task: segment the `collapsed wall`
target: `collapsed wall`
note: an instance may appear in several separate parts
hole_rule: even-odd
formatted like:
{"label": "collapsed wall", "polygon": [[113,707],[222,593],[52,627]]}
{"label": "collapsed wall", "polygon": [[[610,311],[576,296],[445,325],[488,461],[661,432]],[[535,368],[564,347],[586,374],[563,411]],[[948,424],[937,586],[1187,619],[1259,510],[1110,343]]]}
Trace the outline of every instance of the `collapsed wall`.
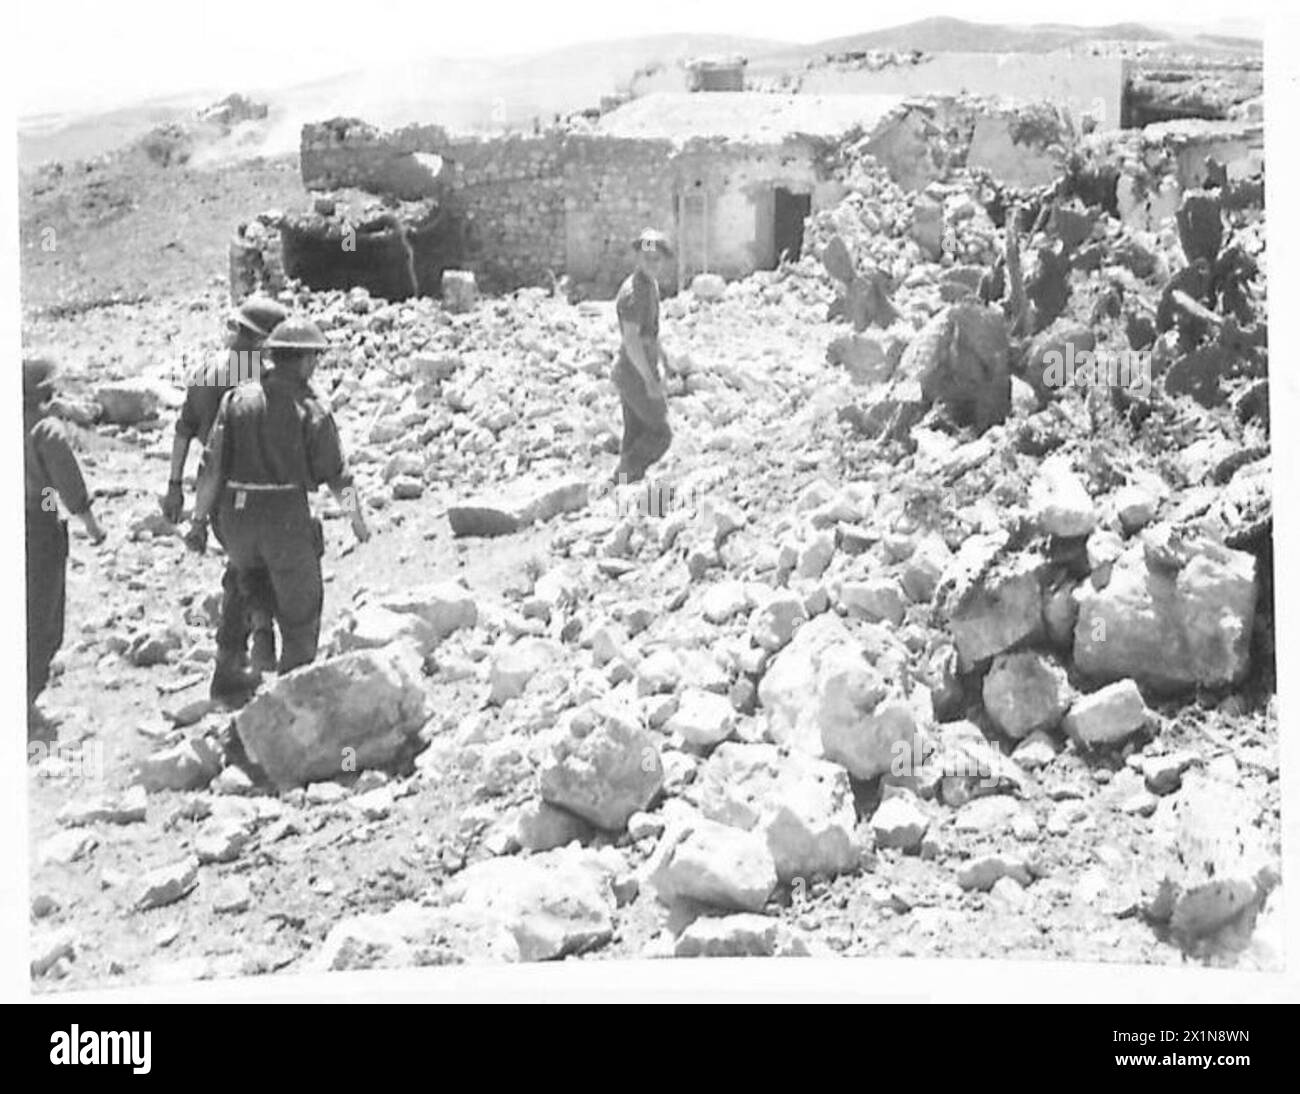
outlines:
{"label": "collapsed wall", "polygon": [[331,191],[344,186],[403,200],[437,199],[447,218],[460,226],[457,260],[474,271],[485,288],[495,292],[545,282],[563,271],[565,258],[563,142],[560,135],[453,138],[439,126],[410,126],[388,133],[354,119],[337,119],[303,127],[301,169],[307,189]]}
{"label": "collapsed wall", "polygon": [[432,199],[386,205],[368,199],[354,215],[349,204],[326,198],[318,199],[310,213],[285,216],[279,225],[285,274],[316,290],[345,289],[361,285],[373,295],[393,300],[438,293],[444,270],[459,267],[463,250],[463,228],[447,208]]}
{"label": "collapsed wall", "polygon": [[1228,200],[1259,204],[1262,200],[1264,161],[1262,122],[1181,120],[1149,125],[1143,129],[1093,135],[1082,141],[1074,152],[1066,182],[1067,191],[1104,208],[1137,229],[1154,230],[1172,221],[1185,193],[1211,184],[1232,184]]}
{"label": "collapsed wall", "polygon": [[926,55],[911,64],[873,65],[865,60],[834,63],[811,69],[799,75],[796,89],[804,93],[900,93],[908,95],[994,96],[1024,103],[1047,99],[1066,108],[1077,117],[1090,117],[1099,128],[1115,128],[1121,124],[1124,91],[1128,76],[1128,62],[1118,57],[1082,56],[1074,53],[1022,54],[944,52]]}
{"label": "collapsed wall", "polygon": [[985,171],[1003,185],[1021,188],[1031,188],[1049,183],[1061,174],[1070,149],[1081,139],[1082,129],[1068,112],[1049,102],[1015,104],[999,98],[958,95],[925,97],[905,101],[875,129],[864,147],[886,170],[894,181],[904,189],[918,190],[963,168]]}

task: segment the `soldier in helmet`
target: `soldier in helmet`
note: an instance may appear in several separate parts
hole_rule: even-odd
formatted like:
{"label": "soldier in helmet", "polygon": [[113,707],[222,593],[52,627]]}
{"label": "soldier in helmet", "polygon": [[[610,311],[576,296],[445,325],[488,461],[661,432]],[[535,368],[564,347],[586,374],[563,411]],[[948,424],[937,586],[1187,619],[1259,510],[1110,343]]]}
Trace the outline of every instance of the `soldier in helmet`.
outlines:
{"label": "soldier in helmet", "polygon": [[[258,378],[262,345],[272,329],[287,317],[287,310],[274,299],[252,296],[227,318],[227,355],[200,368],[191,378],[175,428],[167,492],[161,499],[162,514],[173,523],[180,521],[184,507],[182,481],[191,442],[206,445],[220,404],[227,391],[244,381]],[[238,652],[238,661],[245,660],[250,632],[252,637],[252,664],[254,669],[273,669],[276,662],[272,592],[266,571],[248,572],[240,581],[233,566],[228,566],[223,576],[221,613],[217,639],[219,648]],[[224,699],[228,690],[237,696],[246,688],[247,679],[237,674],[214,679],[213,698]],[[221,528],[215,527],[216,539],[223,541]]]}
{"label": "soldier in helmet", "polygon": [[[317,651],[324,593],[320,561],[324,548],[322,527],[312,516],[307,494],[327,484],[350,519],[358,541],[370,538],[343,454],[333,417],[308,384],[328,341],[313,322],[291,318],[277,325],[263,347],[272,363],[258,381],[233,389],[222,402],[203,458],[188,545],[201,551],[205,536],[203,521],[215,511],[231,564],[241,574],[264,567],[269,574],[281,638],[280,674],[312,661]],[[218,650],[217,672],[230,671],[229,651]]]}
{"label": "soldier in helmet", "polygon": [[27,622],[27,686],[29,738],[51,737],[55,727],[36,709],[36,701],[48,681],[51,662],[63,642],[66,595],[67,525],[59,516],[58,500],[70,514],[79,518],[92,542],[101,543],[105,537],[91,508],[91,500],[64,424],[46,415],[55,392],[53,363],[42,358],[23,361]]}

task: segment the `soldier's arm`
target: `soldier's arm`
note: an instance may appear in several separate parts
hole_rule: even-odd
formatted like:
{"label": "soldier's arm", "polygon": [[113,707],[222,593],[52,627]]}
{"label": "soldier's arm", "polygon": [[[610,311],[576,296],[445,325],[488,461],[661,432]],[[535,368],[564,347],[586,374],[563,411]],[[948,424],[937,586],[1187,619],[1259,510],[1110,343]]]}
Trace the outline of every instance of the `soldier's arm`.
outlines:
{"label": "soldier's arm", "polygon": [[199,418],[193,386],[187,390],[186,397],[176,422],[171,458],[169,482],[179,485],[183,478],[185,464],[191,442],[199,435]]}
{"label": "soldier's arm", "polygon": [[661,394],[659,382],[654,370],[654,362],[649,361],[642,336],[642,323],[649,304],[635,285],[631,293],[621,294],[616,304],[616,310],[619,319],[622,344],[633,365],[642,378],[648,393],[653,397]]}
{"label": "soldier's arm", "polygon": [[223,399],[201,458],[197,477],[195,502],[192,519],[195,525],[205,524],[219,503],[221,492],[225,485],[227,456],[226,449],[227,414],[231,396],[229,392]]}
{"label": "soldier's arm", "polygon": [[103,540],[104,534],[97,521],[92,509],[91,500],[79,464],[62,427],[48,418],[37,424],[32,431],[36,452],[48,480],[57,492],[63,504],[70,514],[80,519],[92,541],[97,543]]}
{"label": "soldier's arm", "polygon": [[365,542],[370,534],[365,522],[360,500],[351,471],[346,464],[334,419],[331,414],[326,413],[311,423],[308,439],[308,455],[314,485],[326,484],[342,510],[348,515],[354,535],[360,542]]}

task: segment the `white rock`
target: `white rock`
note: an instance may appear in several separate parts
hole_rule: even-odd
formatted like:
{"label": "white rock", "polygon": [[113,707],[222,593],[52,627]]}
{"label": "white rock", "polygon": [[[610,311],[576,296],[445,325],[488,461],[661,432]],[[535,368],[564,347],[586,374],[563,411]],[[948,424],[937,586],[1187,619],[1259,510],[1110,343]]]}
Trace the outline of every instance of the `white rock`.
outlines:
{"label": "white rock", "polygon": [[1063,537],[1086,536],[1096,524],[1097,516],[1094,505],[1083,484],[1064,458],[1052,457],[1043,462],[1038,476],[1030,488],[1030,507],[1032,516],[1047,534]]}
{"label": "white rock", "polygon": [[907,852],[918,848],[929,826],[929,818],[913,794],[894,793],[884,799],[872,815],[870,823],[875,836],[876,846],[883,848],[894,848]]}
{"label": "white rock", "polygon": [[93,833],[71,830],[59,832],[41,842],[37,847],[36,857],[39,864],[70,864],[82,858],[95,848],[100,841]]}
{"label": "white rock", "polygon": [[450,880],[445,887],[445,897],[455,903],[457,912],[481,923],[503,926],[515,940],[521,961],[548,960],[591,950],[607,943],[612,938],[614,897],[610,886],[616,869],[611,859],[598,853],[576,848],[566,848],[526,857],[496,858],[473,864]]}
{"label": "white rock", "polygon": [[650,883],[663,903],[672,904],[684,901],[737,911],[760,911],[775,888],[778,880],[772,856],[762,836],[700,817],[667,830],[655,854],[649,873]]}
{"label": "white rock", "polygon": [[1188,563],[1175,571],[1148,564],[1142,545],[1129,547],[1114,565],[1109,582],[1099,591],[1086,583],[1078,590],[1079,613],[1074,632],[1074,659],[1077,670],[1097,681],[1107,681],[1129,677],[1164,694],[1200,687],[1220,687],[1239,682],[1247,674],[1257,594],[1256,561],[1250,554],[1203,541],[1191,546]]}
{"label": "white rock", "polygon": [[1037,652],[1028,651],[1001,655],[995,658],[983,682],[982,692],[985,709],[998,729],[1009,737],[1019,740],[1036,731],[1055,729],[1069,708],[1072,694],[1065,669],[1053,659]]}
{"label": "white rock", "polygon": [[964,669],[968,670],[1017,644],[1038,634],[1043,626],[1041,596],[1036,566],[1025,564],[984,578],[973,585],[948,608],[949,625]]}
{"label": "white rock", "polygon": [[743,582],[736,580],[721,581],[709,587],[701,598],[701,608],[705,619],[714,624],[724,624],[736,616],[748,612],[752,607],[752,601]]}
{"label": "white rock", "polygon": [[141,878],[135,907],[140,910],[164,906],[176,902],[189,894],[198,884],[198,859],[190,856],[182,860],[162,866],[148,872]]}
{"label": "white rock", "polygon": [[832,531],[822,531],[813,534],[805,544],[800,552],[797,564],[798,575],[807,579],[815,579],[820,577],[828,567],[835,552],[835,537]]}
{"label": "white rock", "polygon": [[562,656],[562,649],[550,640],[535,638],[523,638],[494,654],[489,676],[489,693],[488,702],[494,705],[500,705],[523,694],[534,676],[556,664]]}
{"label": "white rock", "polygon": [[622,721],[608,720],[579,741],[562,743],[559,756],[542,770],[540,780],[542,797],[547,801],[586,819],[600,828],[616,831],[622,829],[631,815],[646,808],[662,788],[664,779],[663,763],[653,737],[643,729]]}
{"label": "white rock", "polygon": [[873,622],[886,622],[896,627],[902,622],[906,608],[904,591],[898,581],[892,578],[878,578],[860,582],[846,582],[841,586],[839,602],[852,617],[864,619]]}
{"label": "white rock", "polygon": [[853,642],[840,619],[825,614],[804,625],[787,648],[775,657],[757,688],[772,740],[839,763],[857,778],[871,779],[889,770],[896,748],[910,749],[916,726],[914,712],[865,658],[863,649]]}
{"label": "white rock", "polygon": [[720,275],[710,273],[698,274],[692,279],[690,287],[693,296],[700,300],[711,302],[722,299],[726,290],[726,282]]}
{"label": "white rock", "polygon": [[277,786],[284,788],[332,777],[345,771],[359,771],[392,763],[427,719],[425,694],[419,683],[419,667],[410,661],[402,646],[387,650],[359,651],[304,666],[276,679],[237,714],[234,725],[247,752]]}
{"label": "white rock", "polygon": [[1151,715],[1134,680],[1123,680],[1077,699],[1064,719],[1064,731],[1074,739],[1088,745],[1106,745],[1121,742],[1147,725]]}
{"label": "white rock", "polygon": [[435,639],[440,641],[459,630],[475,627],[478,619],[478,608],[472,592],[453,582],[436,582],[384,594],[376,601],[380,607],[399,614],[417,616],[432,629]]}
{"label": "white rock", "polygon": [[723,742],[735,732],[738,716],[728,697],[690,686],[682,691],[677,711],[668,720],[665,727],[669,732],[678,734],[690,744],[702,748],[708,748]]}
{"label": "white rock", "polygon": [[854,871],[860,864],[853,793],[846,773],[841,766],[796,752],[784,754],[774,745],[727,742],[718,746],[687,793],[703,815],[713,820],[758,833],[765,838],[780,880],[788,882],[797,877],[831,876]]}

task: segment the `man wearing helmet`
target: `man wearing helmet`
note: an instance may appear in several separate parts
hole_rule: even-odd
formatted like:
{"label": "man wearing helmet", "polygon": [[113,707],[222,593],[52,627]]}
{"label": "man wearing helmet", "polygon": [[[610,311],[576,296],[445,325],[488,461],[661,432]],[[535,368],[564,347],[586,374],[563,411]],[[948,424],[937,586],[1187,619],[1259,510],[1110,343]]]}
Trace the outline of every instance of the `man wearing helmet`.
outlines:
{"label": "man wearing helmet", "polygon": [[323,531],[311,514],[307,493],[327,484],[349,517],[358,541],[370,538],[343,454],[334,420],[308,384],[328,340],[313,322],[290,318],[276,326],[263,347],[272,363],[257,382],[236,387],[222,400],[201,465],[189,545],[201,549],[204,520],[216,512],[231,564],[242,574],[262,567],[268,571],[281,635],[280,674],[312,661],[317,653],[323,595],[320,560],[324,550]]}
{"label": "man wearing helmet", "polygon": [[42,358],[23,361],[26,573],[27,585],[27,686],[29,739],[53,736],[54,727],[36,707],[36,701],[48,682],[51,663],[62,643],[64,632],[68,535],[66,522],[60,518],[56,496],[70,514],[79,517],[92,543],[101,543],[105,537],[91,508],[91,500],[64,424],[46,414],[55,392],[53,363]]}
{"label": "man wearing helmet", "polygon": [[[191,377],[175,429],[167,491],[160,501],[163,514],[172,523],[180,521],[184,507],[182,481],[191,442],[197,440],[201,447],[206,444],[223,397],[233,387],[260,374],[262,345],[272,329],[287,317],[287,310],[272,298],[252,296],[227,318],[226,357],[206,364]],[[220,699],[241,694],[250,682],[242,671],[251,632],[253,669],[272,669],[276,662],[272,596],[269,578],[265,571],[250,571],[240,577],[230,564],[223,575],[221,612],[217,635],[218,650],[229,653],[222,661],[236,667],[213,677],[212,698]],[[223,540],[221,527],[215,527],[218,542]]]}

